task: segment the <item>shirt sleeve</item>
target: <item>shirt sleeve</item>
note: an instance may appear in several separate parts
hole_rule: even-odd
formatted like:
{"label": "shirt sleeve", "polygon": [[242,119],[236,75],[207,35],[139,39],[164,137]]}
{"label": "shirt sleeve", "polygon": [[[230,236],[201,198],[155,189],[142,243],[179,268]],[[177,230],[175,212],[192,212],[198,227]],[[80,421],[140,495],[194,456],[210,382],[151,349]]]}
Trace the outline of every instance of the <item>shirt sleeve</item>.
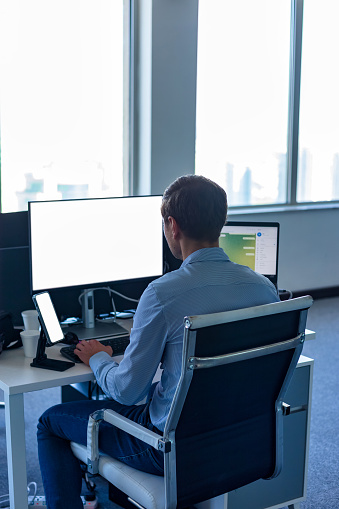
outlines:
{"label": "shirt sleeve", "polygon": [[90,364],[98,383],[106,395],[122,404],[131,405],[138,403],[147,395],[160,362],[165,347],[168,329],[162,308],[151,283],[141,297],[135,314],[133,327],[130,336],[130,343],[125,351],[123,360],[118,365],[106,352],[100,352],[91,357]]}

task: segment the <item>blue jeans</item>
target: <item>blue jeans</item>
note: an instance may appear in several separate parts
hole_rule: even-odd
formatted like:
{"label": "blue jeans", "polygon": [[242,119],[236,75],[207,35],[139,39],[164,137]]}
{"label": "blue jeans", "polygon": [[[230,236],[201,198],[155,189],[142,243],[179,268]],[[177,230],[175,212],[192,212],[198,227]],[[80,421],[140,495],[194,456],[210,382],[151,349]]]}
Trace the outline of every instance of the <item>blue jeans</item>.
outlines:
{"label": "blue jeans", "polygon": [[[109,408],[153,431],[157,431],[150,421],[148,409],[149,404],[136,405],[130,406],[120,404],[113,400],[107,400],[93,401],[89,400],[59,404],[50,408],[39,419],[37,435],[39,459],[46,500],[48,509],[84,509],[80,498],[82,483],[82,474],[79,461],[73,454],[70,447],[71,441],[86,445],[87,435],[87,426],[89,415],[98,409]],[[99,447],[101,451],[133,467],[146,472],[158,475],[163,475],[163,453],[134,437],[103,421],[100,425],[99,432]]]}

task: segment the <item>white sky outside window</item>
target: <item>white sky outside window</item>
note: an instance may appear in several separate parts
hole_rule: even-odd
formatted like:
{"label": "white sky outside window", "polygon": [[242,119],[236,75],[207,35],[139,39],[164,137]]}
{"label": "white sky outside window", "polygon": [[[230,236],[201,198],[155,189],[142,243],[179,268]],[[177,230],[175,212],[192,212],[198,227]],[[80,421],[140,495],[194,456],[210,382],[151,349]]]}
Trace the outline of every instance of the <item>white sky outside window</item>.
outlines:
{"label": "white sky outside window", "polygon": [[298,201],[318,201],[339,200],[339,125],[338,121],[339,113],[339,68],[337,62],[338,58],[339,38],[338,24],[339,14],[339,2],[331,0],[323,0],[320,5],[319,0],[306,0],[304,7],[300,110],[298,180],[297,197]]}
{"label": "white sky outside window", "polygon": [[27,200],[36,200],[112,196],[123,195],[123,0],[12,0],[0,2],[1,171],[2,213],[27,209]]}
{"label": "white sky outside window", "polygon": [[290,2],[285,0],[244,0],[240,1],[220,0],[200,0],[199,5],[196,144],[196,173],[204,175],[216,181],[227,190],[230,206],[272,203],[283,203],[286,199],[286,165],[289,85],[290,21]]}

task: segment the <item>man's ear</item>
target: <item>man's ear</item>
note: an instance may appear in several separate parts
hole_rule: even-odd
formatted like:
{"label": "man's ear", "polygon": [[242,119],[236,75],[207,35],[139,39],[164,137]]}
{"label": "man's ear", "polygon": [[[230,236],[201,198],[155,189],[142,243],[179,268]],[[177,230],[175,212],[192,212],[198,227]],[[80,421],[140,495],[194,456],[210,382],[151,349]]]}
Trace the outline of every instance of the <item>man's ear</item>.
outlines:
{"label": "man's ear", "polygon": [[176,220],[171,216],[169,216],[168,219],[173,238],[176,239],[180,236],[181,231],[179,226]]}

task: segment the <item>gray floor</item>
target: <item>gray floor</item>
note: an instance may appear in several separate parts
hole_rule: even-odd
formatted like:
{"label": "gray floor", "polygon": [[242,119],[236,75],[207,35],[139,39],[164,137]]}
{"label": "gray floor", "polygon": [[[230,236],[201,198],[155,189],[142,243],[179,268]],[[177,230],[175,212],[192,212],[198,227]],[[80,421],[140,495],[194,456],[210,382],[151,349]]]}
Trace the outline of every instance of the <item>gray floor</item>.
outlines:
{"label": "gray floor", "polygon": [[[42,391],[34,392],[25,394],[24,398],[25,410],[26,434],[27,482],[36,482],[38,487],[37,494],[42,495],[44,494],[37,454],[36,435],[36,424],[41,414],[48,408],[61,401],[61,391],[59,387]],[[3,410],[0,409],[0,439],[0,449],[1,453],[0,460],[0,496],[8,493],[8,484],[5,440],[5,426],[3,414]],[[100,503],[100,507],[110,509],[118,507],[108,499],[108,489],[106,481],[99,477],[95,479],[97,496]],[[85,485],[83,493],[87,492],[86,491]]]}
{"label": "gray floor", "polygon": [[[339,385],[339,298],[317,300],[309,311],[308,328],[315,330],[317,334],[316,340],[307,342],[304,348],[304,354],[315,359],[310,449],[308,483],[308,496],[306,502],[301,503],[301,509],[339,509],[339,416],[336,402]],[[37,456],[36,441],[36,422],[43,411],[54,404],[60,402],[60,389],[56,388],[25,395],[25,408],[27,455],[27,470],[28,482],[36,482],[38,486],[38,494],[43,494],[41,479]],[[7,465],[6,460],[4,413],[0,407],[0,496],[8,493]],[[97,483],[97,494],[101,507],[109,509],[118,507],[108,500],[108,491],[106,483],[98,478]],[[0,390],[0,400],[2,400],[2,395]]]}
{"label": "gray floor", "polygon": [[322,299],[315,302],[309,312],[308,328],[316,331],[316,340],[305,343],[304,354],[315,359],[314,371],[312,407],[308,485],[308,494],[306,502],[301,504],[301,509],[339,509],[339,412],[337,403],[339,386],[339,297],[329,299]]}

